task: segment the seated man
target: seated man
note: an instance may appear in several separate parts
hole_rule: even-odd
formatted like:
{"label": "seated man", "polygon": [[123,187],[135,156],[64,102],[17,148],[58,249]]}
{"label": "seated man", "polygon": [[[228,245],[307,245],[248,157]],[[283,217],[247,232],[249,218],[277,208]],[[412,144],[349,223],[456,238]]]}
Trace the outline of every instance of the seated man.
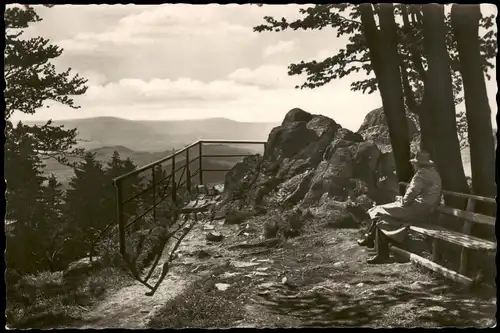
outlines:
{"label": "seated man", "polygon": [[[403,198],[394,202],[374,207],[368,210],[368,214],[373,222],[365,239],[358,241],[358,245],[371,247],[375,246],[377,252],[376,256],[369,258],[367,262],[373,264],[384,262],[389,257],[389,250],[388,246],[389,242],[401,243],[406,235],[408,230],[408,224],[415,224],[429,218],[439,204],[441,197],[441,178],[435,167],[434,163],[427,152],[421,151],[410,161],[413,165],[416,171],[409,185]],[[390,219],[391,223],[386,222]]]}

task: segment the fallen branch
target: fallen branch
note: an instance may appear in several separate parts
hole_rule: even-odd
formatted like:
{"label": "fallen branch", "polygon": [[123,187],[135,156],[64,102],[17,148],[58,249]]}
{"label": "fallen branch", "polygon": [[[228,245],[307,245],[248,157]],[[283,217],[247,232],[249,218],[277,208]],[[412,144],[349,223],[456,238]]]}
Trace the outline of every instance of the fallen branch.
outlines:
{"label": "fallen branch", "polygon": [[90,310],[80,305],[78,305],[78,307],[87,312],[91,311]]}
{"label": "fallen branch", "polygon": [[[155,285],[152,289],[151,291],[145,293],[146,296],[153,296],[156,291],[166,276],[169,270],[170,264],[174,258],[174,256],[175,252],[184,238],[192,229],[196,223],[192,223],[190,226],[183,228],[184,230],[183,234],[181,236],[177,241],[172,250],[168,259],[163,265],[162,272],[160,277]],[[162,251],[163,253],[163,248]]]}
{"label": "fallen branch", "polygon": [[263,249],[265,250],[252,251],[254,252],[241,253],[240,252],[239,257],[244,257],[257,255],[266,254],[270,253],[270,249]]}

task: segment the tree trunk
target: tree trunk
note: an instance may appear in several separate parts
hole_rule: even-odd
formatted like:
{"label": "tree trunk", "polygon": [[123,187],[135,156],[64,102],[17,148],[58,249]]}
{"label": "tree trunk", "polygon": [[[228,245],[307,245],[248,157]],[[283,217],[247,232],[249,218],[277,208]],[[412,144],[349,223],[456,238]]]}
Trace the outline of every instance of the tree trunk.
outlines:
{"label": "tree trunk", "polygon": [[410,142],[404,102],[404,97],[401,79],[401,74],[399,66],[400,62],[397,47],[396,25],[394,19],[394,8],[393,4],[379,4],[381,31],[376,27],[373,10],[371,4],[361,4],[360,7],[363,33],[368,45],[371,63],[374,69],[383,104],[384,111],[387,121],[396,167],[396,172],[400,181],[409,181],[413,175],[413,171],[410,162]]}
{"label": "tree trunk", "polygon": [[[436,162],[442,178],[444,189],[457,192],[469,193],[469,191],[464,171],[457,132],[455,107],[454,103],[452,81],[450,69],[450,61],[445,41],[444,6],[437,4],[425,4],[423,8],[423,23],[424,47],[426,51],[428,64],[427,79],[425,83],[425,110],[431,119],[434,128],[439,129],[440,133],[436,132],[433,144],[433,158]],[[460,208],[465,208],[465,200],[450,198],[445,198],[446,204]]]}
{"label": "tree trunk", "polygon": [[[434,151],[433,143],[435,140],[434,135],[434,129],[431,116],[428,109],[425,105],[425,92],[424,97],[419,104],[416,103],[414,95],[409,84],[407,76],[403,82],[407,104],[412,112],[418,115],[420,126],[420,149],[429,152],[432,156]],[[403,5],[401,8],[405,34],[411,39],[409,46],[410,58],[412,61],[416,70],[420,76],[425,88],[425,84],[427,75],[422,63],[422,56],[417,46],[417,42],[411,35],[411,27],[409,17],[408,8],[410,8],[414,14],[419,10],[415,5]],[[418,24],[416,20],[412,20],[413,24]]]}
{"label": "tree trunk", "polygon": [[[474,194],[484,196],[495,197],[496,193],[495,174],[495,151],[490,109],[488,101],[484,76],[481,66],[481,59],[479,39],[479,23],[481,16],[479,3],[472,5],[452,5],[451,12],[452,26],[457,43],[460,62],[460,69],[463,81],[468,129],[468,137],[470,148],[470,155],[472,175],[472,189]],[[478,205],[477,209],[482,211],[486,208]]]}
{"label": "tree trunk", "polygon": [[419,117],[421,140],[420,145],[420,149],[429,153],[433,156],[435,155],[434,143],[436,140],[432,120],[432,116],[430,113],[430,108],[426,104],[426,97],[427,93],[424,92],[423,98],[419,106]]}

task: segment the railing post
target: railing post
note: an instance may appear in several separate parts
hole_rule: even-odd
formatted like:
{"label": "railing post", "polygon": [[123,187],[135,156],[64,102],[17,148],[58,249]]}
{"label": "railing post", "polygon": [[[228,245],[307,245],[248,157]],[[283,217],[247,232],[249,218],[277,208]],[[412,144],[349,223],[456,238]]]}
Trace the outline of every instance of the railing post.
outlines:
{"label": "railing post", "polygon": [[119,238],[120,250],[120,254],[124,257],[126,256],[125,241],[124,216],[123,211],[122,194],[121,181],[114,181],[115,191],[116,204],[118,224],[119,228]]}
{"label": "railing post", "polygon": [[155,169],[155,165],[152,169],[152,188],[153,214],[153,220],[155,224],[156,222],[156,184]]}
{"label": "railing post", "polygon": [[191,179],[190,168],[190,164],[189,147],[186,151],[186,176],[187,178],[186,183],[188,191],[188,192],[191,196]]}
{"label": "railing post", "polygon": [[200,141],[199,144],[199,177],[200,185],[203,185],[203,163],[202,141]]}
{"label": "railing post", "polygon": [[175,152],[174,155],[172,157],[172,179],[172,199],[174,203],[175,204],[177,200],[176,193],[176,186],[177,188],[176,179],[176,157]]}

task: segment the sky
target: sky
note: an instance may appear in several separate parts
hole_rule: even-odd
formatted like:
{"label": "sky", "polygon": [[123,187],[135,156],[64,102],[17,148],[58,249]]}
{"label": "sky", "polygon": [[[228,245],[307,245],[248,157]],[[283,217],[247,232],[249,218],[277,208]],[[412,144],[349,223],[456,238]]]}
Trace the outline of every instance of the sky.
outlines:
{"label": "sky", "polygon": [[[130,119],[169,120],[222,117],[240,121],[280,122],[290,109],[297,107],[309,112],[329,116],[346,128],[356,131],[368,112],[382,105],[379,93],[367,94],[349,91],[351,82],[364,78],[364,73],[354,74],[316,89],[296,89],[306,78],[287,74],[289,64],[315,59],[320,60],[337,53],[347,42],[347,36],[337,38],[335,30],[326,28],[320,31],[253,32],[253,27],[264,22],[264,15],[290,19],[299,17],[299,8],[304,5],[216,5],[165,4],[161,5],[57,5],[52,8],[36,7],[43,21],[32,25],[26,30],[26,36],[41,36],[62,47],[65,52],[53,62],[60,71],[71,67],[73,71],[88,79],[89,88],[86,94],[75,98],[81,109],[75,110],[56,104],[50,104],[51,108],[43,108],[33,116],[14,114],[15,120],[36,120],[82,118],[108,116]],[[496,97],[497,86],[494,69],[487,86],[493,121],[497,110]],[[497,13],[495,5],[482,5],[483,12]]]}

